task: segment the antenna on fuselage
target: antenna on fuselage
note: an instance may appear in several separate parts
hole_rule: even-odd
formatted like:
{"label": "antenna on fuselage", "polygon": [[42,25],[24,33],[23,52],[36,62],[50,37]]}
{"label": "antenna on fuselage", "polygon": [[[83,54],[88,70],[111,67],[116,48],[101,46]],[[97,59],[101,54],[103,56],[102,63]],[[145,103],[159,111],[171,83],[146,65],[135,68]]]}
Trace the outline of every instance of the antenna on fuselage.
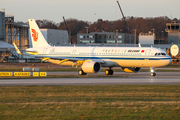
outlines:
{"label": "antenna on fuselage", "polygon": [[138,43],[139,47],[141,47],[141,45],[142,44]]}

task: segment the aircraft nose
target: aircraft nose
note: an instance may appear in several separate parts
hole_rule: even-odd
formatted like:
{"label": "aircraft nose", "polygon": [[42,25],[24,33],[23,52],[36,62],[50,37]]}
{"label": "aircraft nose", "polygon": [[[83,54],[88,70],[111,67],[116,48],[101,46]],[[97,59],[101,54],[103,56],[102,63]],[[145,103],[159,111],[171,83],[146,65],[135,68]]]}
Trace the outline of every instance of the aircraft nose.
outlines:
{"label": "aircraft nose", "polygon": [[168,65],[172,63],[172,60],[170,56],[168,56],[169,60],[169,64]]}

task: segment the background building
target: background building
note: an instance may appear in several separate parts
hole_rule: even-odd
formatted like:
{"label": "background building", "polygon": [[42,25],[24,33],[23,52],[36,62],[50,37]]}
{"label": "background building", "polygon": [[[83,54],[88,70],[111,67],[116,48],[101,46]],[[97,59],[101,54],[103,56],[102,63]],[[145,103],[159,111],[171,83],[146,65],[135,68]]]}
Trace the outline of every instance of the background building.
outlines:
{"label": "background building", "polygon": [[172,21],[171,23],[167,23],[166,26],[166,32],[168,32],[168,44],[180,44],[180,23],[175,22],[177,21]]}
{"label": "background building", "polygon": [[29,27],[26,25],[20,24],[16,24],[14,21],[14,15],[10,14],[5,14],[5,10],[3,8],[0,12],[0,40],[5,42],[11,44],[15,42],[17,46],[21,49],[25,49],[29,47],[28,32]]}
{"label": "background building", "polygon": [[1,41],[5,41],[6,37],[5,36],[5,13],[3,9],[1,12],[0,10],[0,39]]}
{"label": "background building", "polygon": [[98,32],[96,33],[78,33],[77,36],[77,44],[95,43],[113,44],[117,43],[120,44],[134,44],[135,36],[132,34],[119,33],[111,32]]}
{"label": "background building", "polygon": [[[68,32],[65,30],[61,30],[47,29],[40,29],[44,37],[49,44],[53,46],[55,45],[56,46],[65,45],[69,44],[68,40],[69,42]],[[30,33],[29,35],[29,39],[30,47],[32,47],[32,43]]]}
{"label": "background building", "polygon": [[139,43],[142,44],[147,44],[154,45],[154,42],[156,38],[154,33],[150,32],[148,33],[139,33]]}

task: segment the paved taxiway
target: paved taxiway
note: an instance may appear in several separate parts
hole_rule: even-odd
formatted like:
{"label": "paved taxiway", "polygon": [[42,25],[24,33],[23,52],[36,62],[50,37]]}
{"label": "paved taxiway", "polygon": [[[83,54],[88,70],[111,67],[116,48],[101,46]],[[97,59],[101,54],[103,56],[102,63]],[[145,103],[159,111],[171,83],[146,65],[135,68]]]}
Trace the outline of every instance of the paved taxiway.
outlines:
{"label": "paved taxiway", "polygon": [[[0,79],[0,86],[11,86],[30,85],[97,85],[116,84],[127,84],[144,85],[171,84],[180,84],[180,72],[156,72],[157,74],[157,76],[153,77],[151,77],[149,72],[143,72],[128,74],[130,73],[118,72],[113,73],[116,75],[124,75],[127,77],[113,77],[95,78],[52,78],[26,79]],[[77,72],[48,72],[48,75],[59,74],[68,74],[70,75],[75,74],[76,76]],[[101,72],[97,74],[100,75],[104,75],[104,72]],[[93,73],[92,75],[94,75]]]}

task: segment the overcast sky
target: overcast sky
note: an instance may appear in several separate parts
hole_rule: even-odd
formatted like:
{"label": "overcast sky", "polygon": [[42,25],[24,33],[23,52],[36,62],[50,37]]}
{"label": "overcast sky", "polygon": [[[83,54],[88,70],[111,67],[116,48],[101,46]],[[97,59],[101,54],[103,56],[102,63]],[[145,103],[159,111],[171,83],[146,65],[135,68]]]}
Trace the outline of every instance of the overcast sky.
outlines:
{"label": "overcast sky", "polygon": [[[119,10],[116,0],[0,0],[0,9],[5,9],[5,13],[8,14],[14,14],[15,20],[16,21],[20,21],[27,22],[28,19],[32,18],[36,20],[41,20],[45,19],[54,21],[54,22],[58,23],[63,21],[62,17],[64,16],[66,19],[70,18],[74,18],[80,20],[86,21],[93,22],[97,21],[97,19],[110,20],[115,20],[123,18]],[[180,0],[119,0],[121,6],[125,16],[144,17],[152,17],[167,16],[170,18],[175,18],[180,19]]]}

